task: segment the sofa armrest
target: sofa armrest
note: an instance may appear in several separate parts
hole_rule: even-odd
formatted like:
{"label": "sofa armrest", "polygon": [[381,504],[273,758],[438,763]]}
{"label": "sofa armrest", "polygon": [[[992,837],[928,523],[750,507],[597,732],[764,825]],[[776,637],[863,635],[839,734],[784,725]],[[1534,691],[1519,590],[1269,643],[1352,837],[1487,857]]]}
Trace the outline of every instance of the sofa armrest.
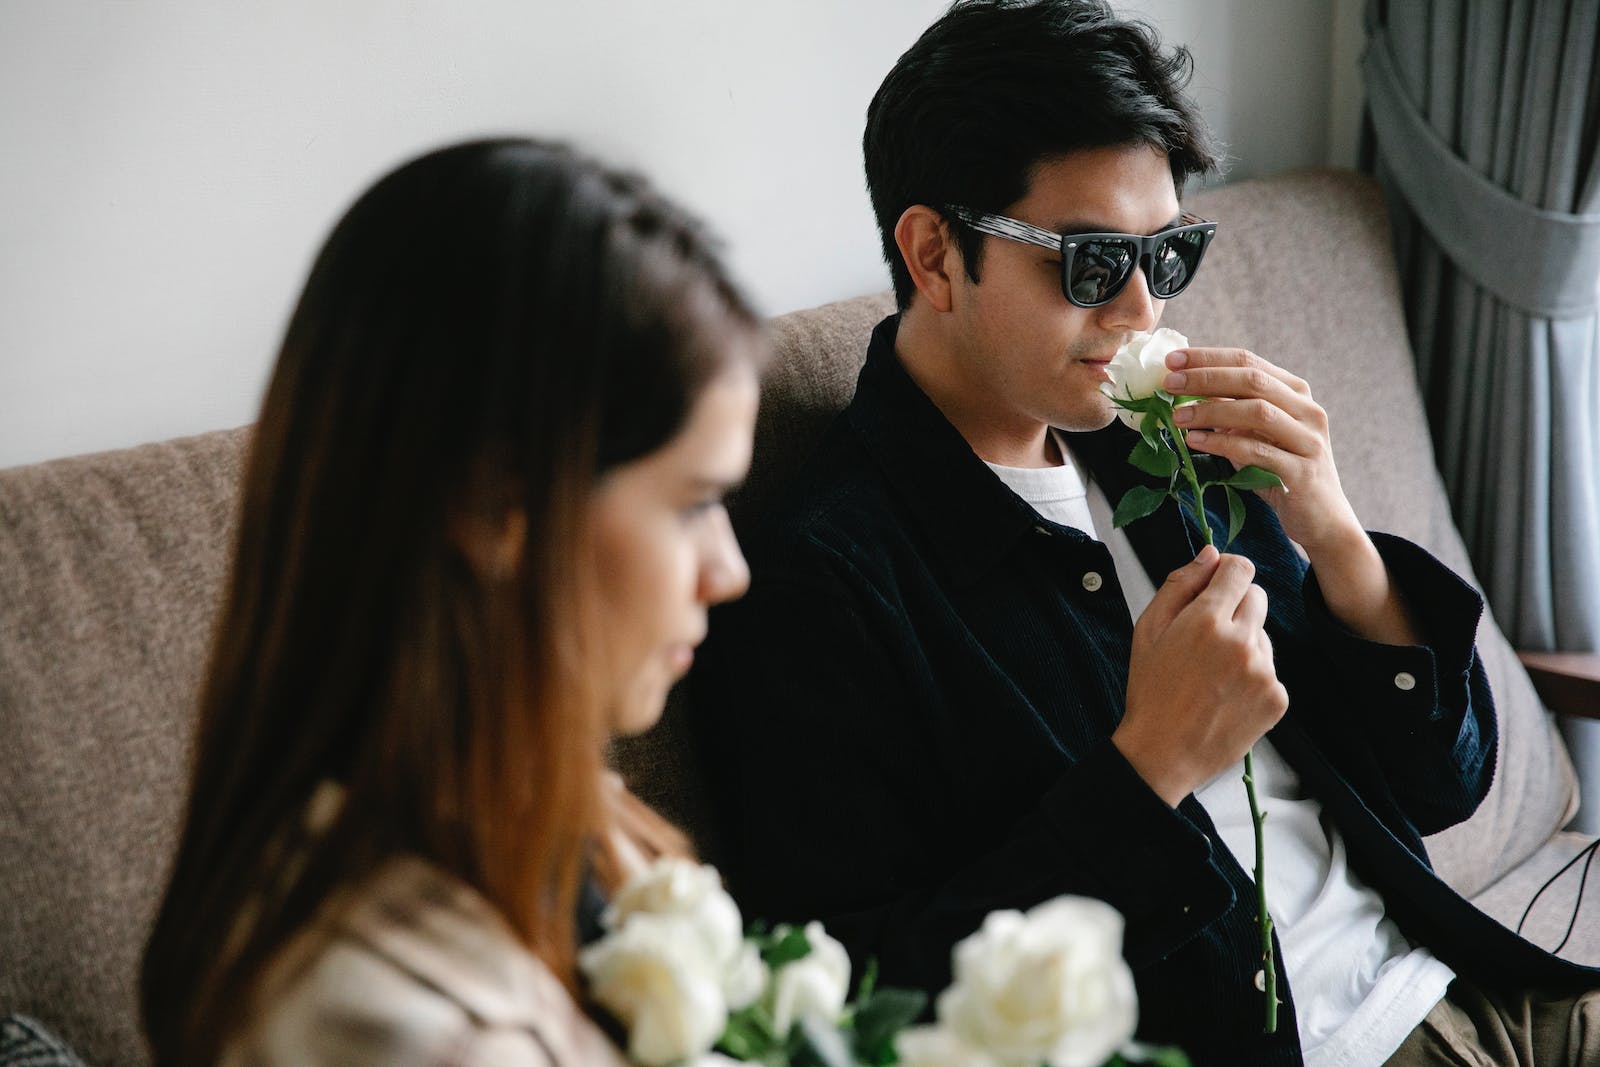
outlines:
{"label": "sofa armrest", "polygon": [[1600,720],[1600,653],[1519,652],[1518,656],[1527,671],[1542,702],[1551,710],[1559,714]]}

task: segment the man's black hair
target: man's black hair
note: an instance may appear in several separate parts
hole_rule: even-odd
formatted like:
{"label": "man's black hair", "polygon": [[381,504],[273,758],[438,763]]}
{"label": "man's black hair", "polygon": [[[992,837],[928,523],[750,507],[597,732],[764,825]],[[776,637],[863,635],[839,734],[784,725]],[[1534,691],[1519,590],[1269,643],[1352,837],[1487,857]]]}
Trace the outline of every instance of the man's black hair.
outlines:
{"label": "man's black hair", "polygon": [[[1218,169],[1220,152],[1193,102],[1183,92],[1193,67],[1187,48],[1163,49],[1154,30],[1145,23],[1120,18],[1102,0],[958,0],[899,58],[869,105],[863,143],[867,182],[899,308],[907,308],[915,288],[894,239],[894,229],[906,208],[920,203],[941,210],[948,204],[997,213],[1026,195],[1034,165],[1077,150],[1144,143],[1166,152],[1180,196],[1187,177]],[[957,223],[951,226],[970,277],[977,281],[982,236]]]}

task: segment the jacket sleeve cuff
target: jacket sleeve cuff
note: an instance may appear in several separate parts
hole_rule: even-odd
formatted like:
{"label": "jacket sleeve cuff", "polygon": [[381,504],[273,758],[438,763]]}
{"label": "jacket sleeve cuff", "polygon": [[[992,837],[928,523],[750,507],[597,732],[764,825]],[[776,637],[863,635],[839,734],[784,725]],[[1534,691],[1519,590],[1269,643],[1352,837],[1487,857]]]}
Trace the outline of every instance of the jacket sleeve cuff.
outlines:
{"label": "jacket sleeve cuff", "polygon": [[1418,629],[1428,641],[1428,645],[1396,646],[1368,640],[1351,632],[1331,616],[1313,568],[1307,570],[1302,590],[1309,619],[1331,656],[1357,691],[1387,696],[1376,703],[1379,721],[1397,722],[1396,715],[1413,723],[1438,721],[1468,705],[1469,677],[1475,658],[1475,638],[1484,603],[1476,590],[1420,546],[1394,535],[1368,532]]}
{"label": "jacket sleeve cuff", "polygon": [[1104,889],[1100,895],[1122,913],[1127,923],[1124,953],[1135,967],[1171,953],[1232,907],[1235,893],[1213,860],[1213,842],[1205,833],[1151,790],[1108,737],[1098,743],[1041,799],[1042,810],[1060,841]]}

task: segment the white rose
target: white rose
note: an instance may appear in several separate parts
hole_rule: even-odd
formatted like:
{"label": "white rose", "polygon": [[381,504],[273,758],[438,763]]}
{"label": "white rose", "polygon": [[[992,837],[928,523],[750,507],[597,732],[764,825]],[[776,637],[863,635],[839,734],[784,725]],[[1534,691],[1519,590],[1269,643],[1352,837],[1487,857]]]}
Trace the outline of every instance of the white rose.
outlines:
{"label": "white rose", "polygon": [[973,1047],[952,1031],[942,1026],[923,1026],[907,1029],[895,1037],[895,1045],[900,1067],[997,1067],[997,1062],[983,1050]]}
{"label": "white rose", "polygon": [[1137,1020],[1136,999],[1132,975],[1121,955],[1123,920],[1116,910],[1097,900],[1068,896],[1043,903],[1025,914],[1008,910],[990,913],[980,930],[957,945],[953,953],[955,982],[938,1000],[938,1018],[967,1041],[1008,1062],[1046,1062],[1052,1067],[1098,1067],[1133,1035]]}
{"label": "white rose", "polygon": [[792,1023],[799,1018],[809,1016],[829,1024],[836,1023],[846,1001],[850,976],[850,964],[847,952],[841,944],[826,933],[820,923],[812,921],[804,928],[811,950],[806,956],[779,967],[772,976],[769,994],[774,1024],[777,1034],[786,1035]]}
{"label": "white rose", "polygon": [[725,997],[731,1010],[738,1011],[756,1002],[766,990],[769,977],[767,968],[754,944],[744,941],[733,963],[723,967],[723,984]]}
{"label": "white rose", "polygon": [[763,989],[766,977],[755,948],[743,941],[743,919],[735,901],[726,893],[716,868],[681,859],[661,858],[632,879],[619,891],[602,915],[601,922],[606,929],[618,929],[633,915],[644,914],[677,916],[691,923],[706,943],[709,953],[717,962],[730,1008],[738,1010],[756,1001]]}
{"label": "white rose", "polygon": [[628,1032],[628,1055],[643,1067],[659,1067],[708,1052],[726,1026],[728,1010],[723,991],[722,971],[693,922],[683,916],[638,913],[630,915],[622,925],[580,953],[579,966],[588,979],[591,996],[624,1024]]}
{"label": "white rose", "polygon": [[[1172,329],[1163,327],[1153,333],[1137,332],[1118,349],[1106,369],[1109,381],[1102,384],[1102,391],[1108,396],[1126,399],[1141,399],[1154,395],[1169,372],[1165,364],[1166,356],[1174,350],[1189,347],[1188,338]],[[1143,416],[1139,413],[1117,408],[1117,415],[1129,428],[1138,429]]]}

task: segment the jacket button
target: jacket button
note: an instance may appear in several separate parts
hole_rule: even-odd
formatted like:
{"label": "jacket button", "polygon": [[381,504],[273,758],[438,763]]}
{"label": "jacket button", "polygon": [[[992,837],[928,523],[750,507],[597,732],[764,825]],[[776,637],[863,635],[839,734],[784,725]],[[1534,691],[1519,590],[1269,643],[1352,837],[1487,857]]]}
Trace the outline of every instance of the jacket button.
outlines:
{"label": "jacket button", "polygon": [[1416,679],[1411,673],[1402,671],[1396,674],[1393,680],[1396,687],[1402,691],[1410,691],[1414,689],[1416,685]]}
{"label": "jacket button", "polygon": [[1103,586],[1103,580],[1101,575],[1093,570],[1084,574],[1082,578],[1082,585],[1085,590],[1092,593],[1097,591]]}

